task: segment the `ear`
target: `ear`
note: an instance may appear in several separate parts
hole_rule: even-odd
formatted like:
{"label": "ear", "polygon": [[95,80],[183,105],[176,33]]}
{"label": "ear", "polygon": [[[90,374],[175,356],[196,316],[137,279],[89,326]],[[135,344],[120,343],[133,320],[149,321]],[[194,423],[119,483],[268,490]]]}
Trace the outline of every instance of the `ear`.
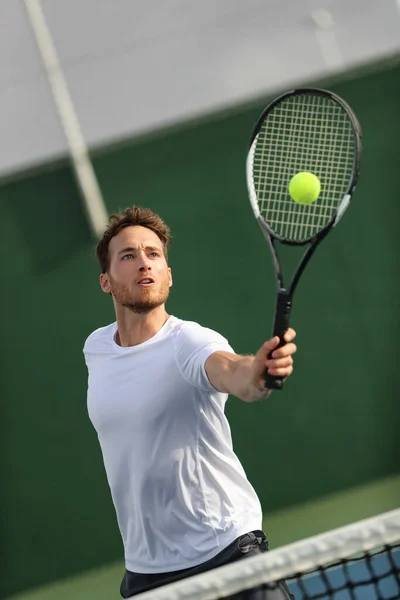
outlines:
{"label": "ear", "polygon": [[171,268],[168,268],[169,282],[169,287],[172,287],[173,283],[172,277],[172,273]]}
{"label": "ear", "polygon": [[103,292],[107,293],[111,293],[111,288],[108,275],[107,273],[102,273],[100,276],[100,285],[102,289]]}

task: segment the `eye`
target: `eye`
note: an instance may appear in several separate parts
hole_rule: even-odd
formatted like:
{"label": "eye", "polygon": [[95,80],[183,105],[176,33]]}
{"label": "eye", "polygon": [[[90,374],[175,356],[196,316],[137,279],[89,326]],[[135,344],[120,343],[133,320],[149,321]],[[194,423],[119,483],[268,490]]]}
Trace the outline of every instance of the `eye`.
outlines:
{"label": "eye", "polygon": [[158,257],[161,255],[156,251],[151,252],[149,255],[152,256]]}
{"label": "eye", "polygon": [[125,254],[127,255],[123,255],[122,260],[128,259],[129,258],[133,258],[133,255],[131,254]]}

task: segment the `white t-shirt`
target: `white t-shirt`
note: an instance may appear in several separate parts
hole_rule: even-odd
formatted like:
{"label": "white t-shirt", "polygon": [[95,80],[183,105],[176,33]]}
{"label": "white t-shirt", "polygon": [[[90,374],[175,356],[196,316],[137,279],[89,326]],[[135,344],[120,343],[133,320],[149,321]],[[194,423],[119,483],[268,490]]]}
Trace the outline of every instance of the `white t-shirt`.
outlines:
{"label": "white t-shirt", "polygon": [[209,382],[204,366],[209,355],[218,350],[233,351],[225,338],[210,329],[170,316],[159,332],[146,342],[132,347],[121,347],[115,341],[117,323],[95,330],[86,341],[84,350],[88,373],[88,412],[99,438],[108,480],[124,545],[126,569],[140,573],[168,572],[196,566],[216,555],[239,536],[254,529],[261,529],[262,515],[258,498],[233,450],[230,428],[224,412],[227,395],[216,390]]}

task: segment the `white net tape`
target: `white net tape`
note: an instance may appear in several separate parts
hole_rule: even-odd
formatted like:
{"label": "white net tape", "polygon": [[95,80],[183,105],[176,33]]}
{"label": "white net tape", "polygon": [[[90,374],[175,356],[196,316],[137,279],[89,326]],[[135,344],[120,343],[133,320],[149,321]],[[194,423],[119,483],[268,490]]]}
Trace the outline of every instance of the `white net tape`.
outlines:
{"label": "white net tape", "polygon": [[315,568],[387,545],[400,542],[400,508],[372,518],[361,521],[249,558],[164,586],[136,596],[137,600],[213,600],[226,597],[246,589],[250,589],[266,583],[289,577],[294,574],[306,572]]}

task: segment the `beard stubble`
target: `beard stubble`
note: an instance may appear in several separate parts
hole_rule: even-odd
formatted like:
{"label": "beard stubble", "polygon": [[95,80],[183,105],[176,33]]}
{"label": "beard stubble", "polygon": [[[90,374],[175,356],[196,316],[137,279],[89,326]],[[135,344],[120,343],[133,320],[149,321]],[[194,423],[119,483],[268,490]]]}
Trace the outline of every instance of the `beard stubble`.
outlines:
{"label": "beard stubble", "polygon": [[132,293],[127,285],[121,283],[117,283],[109,274],[109,279],[111,290],[111,294],[117,303],[129,309],[133,312],[139,314],[143,314],[149,312],[162,305],[167,301],[169,295],[170,289],[168,281],[163,282],[158,291],[154,291],[153,287],[141,289],[141,296],[134,299]]}

